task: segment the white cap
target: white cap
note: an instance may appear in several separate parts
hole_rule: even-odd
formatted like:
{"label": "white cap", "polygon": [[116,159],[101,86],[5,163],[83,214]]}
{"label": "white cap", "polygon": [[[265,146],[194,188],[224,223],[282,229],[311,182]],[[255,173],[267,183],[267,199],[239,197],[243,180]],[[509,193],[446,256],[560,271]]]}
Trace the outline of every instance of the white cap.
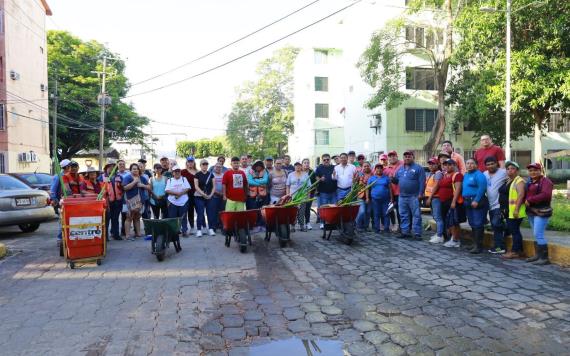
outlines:
{"label": "white cap", "polygon": [[182,169],[177,165],[174,165],[171,170],[173,171],[180,170]]}
{"label": "white cap", "polygon": [[60,162],[60,167],[63,168],[67,167],[71,162],[69,159],[65,159]]}

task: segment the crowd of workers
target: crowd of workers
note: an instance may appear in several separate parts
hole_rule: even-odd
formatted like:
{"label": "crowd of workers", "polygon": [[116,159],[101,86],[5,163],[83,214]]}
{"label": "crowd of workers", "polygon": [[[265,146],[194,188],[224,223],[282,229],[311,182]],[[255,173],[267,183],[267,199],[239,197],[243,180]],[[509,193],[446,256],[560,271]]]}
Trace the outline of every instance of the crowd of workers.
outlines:
{"label": "crowd of workers", "polygon": [[[416,162],[413,150],[404,152],[402,161],[395,150],[379,156],[379,163],[369,163],[364,155],[352,151],[335,156],[324,154],[320,157],[320,163],[313,171],[308,158],[292,164],[288,154],[281,158],[266,157],[263,161],[253,161],[251,156],[232,157],[230,167],[225,167],[225,156],[220,156],[212,168],[206,159],[200,160],[198,167],[193,156],[187,157],[184,170],[174,160],[164,157],[149,170],[143,158],[127,167],[125,160],[108,161],[101,172],[91,167],[80,175],[78,163],[66,159],[61,162],[62,178],[54,177],[51,192],[52,203],[57,206],[64,189],[70,194],[98,194],[103,190],[107,205],[106,224],[109,237],[116,240],[128,239],[133,240],[142,236],[141,219],[181,218],[181,233],[183,237],[213,235],[222,228],[218,219],[218,212],[258,209],[265,205],[276,203],[286,195],[292,195],[309,180],[316,185],[316,190],[306,193],[316,197],[317,205],[334,204],[347,195],[357,181],[370,188],[361,193],[359,213],[356,222],[359,231],[373,231],[380,234],[396,234],[398,238],[421,240],[423,228],[421,210],[422,205],[430,208],[437,227],[431,243],[443,243],[445,247],[461,247],[459,224],[468,221],[472,231],[471,253],[481,253],[483,248],[484,227],[489,220],[494,236],[494,248],[488,252],[510,259],[523,257],[521,226],[522,221],[526,216],[531,226],[536,242],[536,254],[526,260],[536,264],[548,264],[548,251],[545,230],[552,212],[551,204],[553,184],[544,174],[539,162],[527,166],[529,178],[525,179],[519,175],[520,165],[513,161],[505,161],[504,151],[494,144],[489,136],[481,136],[481,145],[472,158],[465,160],[453,147],[450,141],[443,142],[441,154],[428,160],[428,171]],[[310,220],[312,202],[300,205],[296,224],[301,231],[313,229]],[[513,241],[512,250],[506,251],[505,238],[512,234]],[[261,215],[253,232],[265,231]]]}

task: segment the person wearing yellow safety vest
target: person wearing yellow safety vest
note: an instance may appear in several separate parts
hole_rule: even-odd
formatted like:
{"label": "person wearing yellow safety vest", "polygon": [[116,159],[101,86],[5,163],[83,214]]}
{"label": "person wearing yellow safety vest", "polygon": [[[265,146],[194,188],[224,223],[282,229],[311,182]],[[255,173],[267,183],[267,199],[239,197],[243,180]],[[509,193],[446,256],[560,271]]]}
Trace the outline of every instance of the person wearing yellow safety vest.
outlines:
{"label": "person wearing yellow safety vest", "polygon": [[508,178],[506,183],[499,189],[501,208],[507,218],[507,226],[511,233],[513,241],[511,250],[501,257],[505,259],[514,259],[522,257],[523,251],[523,241],[520,226],[526,214],[525,197],[526,184],[524,179],[519,174],[519,167],[518,163],[508,160],[505,164]]}
{"label": "person wearing yellow safety vest", "polygon": [[[248,197],[246,203],[247,209],[259,209],[263,206],[269,203],[268,185],[269,181],[269,175],[265,168],[263,161],[258,160],[252,165],[251,169],[246,172],[249,190]],[[264,231],[264,223],[260,213],[259,212],[256,227],[253,232],[257,232]]]}

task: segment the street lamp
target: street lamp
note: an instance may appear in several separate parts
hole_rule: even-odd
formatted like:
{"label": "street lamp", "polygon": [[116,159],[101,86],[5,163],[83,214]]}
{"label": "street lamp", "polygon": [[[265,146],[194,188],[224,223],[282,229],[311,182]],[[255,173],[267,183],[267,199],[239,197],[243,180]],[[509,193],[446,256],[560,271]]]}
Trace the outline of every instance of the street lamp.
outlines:
{"label": "street lamp", "polygon": [[[506,160],[511,160],[511,14],[530,6],[536,5],[538,6],[546,4],[547,0],[533,2],[520,7],[513,11],[512,8],[512,0],[506,0],[506,24],[506,84],[505,89],[506,93],[505,120],[506,120],[505,125],[506,132],[505,133],[505,152]],[[496,12],[503,11],[495,8],[487,7],[480,7],[480,11],[485,12]]]}

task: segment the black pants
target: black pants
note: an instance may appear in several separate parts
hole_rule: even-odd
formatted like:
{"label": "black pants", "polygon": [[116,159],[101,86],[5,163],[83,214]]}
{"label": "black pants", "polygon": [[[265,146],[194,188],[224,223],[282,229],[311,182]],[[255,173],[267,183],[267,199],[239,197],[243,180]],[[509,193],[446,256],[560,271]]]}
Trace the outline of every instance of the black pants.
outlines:
{"label": "black pants", "polygon": [[127,217],[127,213],[121,211],[121,234],[122,236],[126,236],[125,231],[125,222]]}
{"label": "black pants", "polygon": [[151,207],[153,215],[153,219],[163,219],[168,217],[167,208],[166,204],[162,204],[164,205],[151,205]]}
{"label": "black pants", "polygon": [[304,204],[305,206],[305,223],[308,224],[310,223],[310,217],[311,213],[312,201]]}
{"label": "black pants", "polygon": [[394,201],[393,199],[394,208],[390,215],[390,221],[393,226],[396,222],[397,219],[398,225],[401,225],[401,220],[399,212],[398,201],[399,196],[398,195],[394,195]]}
{"label": "black pants", "polygon": [[189,195],[189,199],[187,205],[188,209],[187,210],[187,217],[190,228],[193,229],[195,225],[194,223],[195,219],[195,214],[194,216],[195,208],[195,196],[193,195]]}

